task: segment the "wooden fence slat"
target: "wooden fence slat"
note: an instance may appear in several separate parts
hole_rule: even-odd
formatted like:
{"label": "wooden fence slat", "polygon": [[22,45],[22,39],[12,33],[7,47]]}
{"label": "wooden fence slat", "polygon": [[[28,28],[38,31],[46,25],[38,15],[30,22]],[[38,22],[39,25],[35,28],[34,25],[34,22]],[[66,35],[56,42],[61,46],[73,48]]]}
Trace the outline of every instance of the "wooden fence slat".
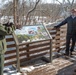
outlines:
{"label": "wooden fence slat", "polygon": [[7,38],[6,40],[7,42],[14,41],[14,39],[12,38]]}
{"label": "wooden fence slat", "polygon": [[23,51],[28,49],[29,48],[30,49],[41,47],[43,47],[49,45],[51,43],[46,43],[42,44],[30,46],[28,48],[26,47],[18,49],[20,50],[18,51]]}
{"label": "wooden fence slat", "polygon": [[47,52],[36,55],[32,56],[27,59],[27,58],[20,59],[20,62],[24,62],[31,59],[42,56],[46,54],[46,53]]}
{"label": "wooden fence slat", "polygon": [[4,66],[8,66],[11,65],[16,64],[17,61],[15,60],[4,64]]}
{"label": "wooden fence slat", "polygon": [[5,55],[12,54],[12,53],[16,53],[16,49],[14,50],[12,50],[6,51]]}
{"label": "wooden fence slat", "polygon": [[[20,56],[24,56],[28,54],[30,54],[28,55],[32,54],[44,51],[48,50],[50,47],[46,47],[46,48],[35,50],[28,52],[27,52],[20,54]],[[9,56],[11,57],[6,57],[5,60],[7,60],[11,59],[16,58],[16,54],[14,55]]]}
{"label": "wooden fence slat", "polygon": [[14,44],[9,44],[11,45],[7,45],[7,48],[16,47],[16,45]]}

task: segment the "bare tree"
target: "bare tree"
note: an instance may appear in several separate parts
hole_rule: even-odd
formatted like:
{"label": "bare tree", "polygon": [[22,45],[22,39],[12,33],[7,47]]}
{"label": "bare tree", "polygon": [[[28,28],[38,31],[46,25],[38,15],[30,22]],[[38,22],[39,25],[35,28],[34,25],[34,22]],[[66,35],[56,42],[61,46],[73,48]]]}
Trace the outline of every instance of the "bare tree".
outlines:
{"label": "bare tree", "polygon": [[[47,23],[52,22],[53,22],[59,18],[60,18],[60,15],[63,14],[62,18],[63,16],[64,18],[64,15],[69,11],[67,9],[69,8],[70,9],[74,7],[75,9],[75,3],[74,5],[75,0],[70,0],[72,1],[68,0],[62,0],[62,2],[59,0],[54,0],[53,2],[49,3],[47,3],[47,1],[41,3],[41,0],[13,0],[13,1],[17,2],[15,4],[17,5],[15,5],[13,10],[12,11],[13,6],[12,2],[10,2],[8,1],[12,1],[12,0],[6,0],[7,1],[9,2],[6,3],[5,3],[5,0],[4,0],[4,1],[2,0],[3,3],[2,5],[3,5],[1,9],[3,10],[1,11],[3,16],[6,16],[4,15],[9,16],[14,16],[12,15],[16,16],[14,17],[14,21],[15,21],[17,25],[18,21],[20,25],[24,25],[34,23],[34,24],[37,23],[42,23],[42,21]],[[12,12],[14,9],[14,14]],[[46,17],[46,20],[43,18]],[[57,4],[58,1],[59,4]],[[36,17],[37,15],[38,17],[39,18]],[[25,17],[26,15],[26,19]]]}
{"label": "bare tree", "polygon": [[70,11],[73,7],[73,5],[75,0],[71,0],[73,1],[71,3],[70,0],[67,0],[70,6]]}
{"label": "bare tree", "polygon": [[[62,10],[61,10],[64,14],[64,19],[67,15],[67,12],[69,12],[68,14],[70,15],[70,10],[73,8],[74,2],[76,0],[69,1],[71,0],[64,0],[61,2],[58,0],[55,1],[59,2],[60,6],[61,4]],[[69,10],[69,11],[68,11],[68,10]]]}

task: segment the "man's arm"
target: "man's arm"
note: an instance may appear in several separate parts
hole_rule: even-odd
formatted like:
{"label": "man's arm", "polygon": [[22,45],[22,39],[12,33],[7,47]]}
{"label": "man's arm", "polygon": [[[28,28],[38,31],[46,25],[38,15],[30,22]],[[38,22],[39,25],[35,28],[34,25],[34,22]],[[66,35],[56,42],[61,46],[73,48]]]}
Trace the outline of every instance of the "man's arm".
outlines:
{"label": "man's arm", "polygon": [[66,24],[67,22],[67,18],[64,20],[59,24],[53,27],[57,28],[61,26]]}

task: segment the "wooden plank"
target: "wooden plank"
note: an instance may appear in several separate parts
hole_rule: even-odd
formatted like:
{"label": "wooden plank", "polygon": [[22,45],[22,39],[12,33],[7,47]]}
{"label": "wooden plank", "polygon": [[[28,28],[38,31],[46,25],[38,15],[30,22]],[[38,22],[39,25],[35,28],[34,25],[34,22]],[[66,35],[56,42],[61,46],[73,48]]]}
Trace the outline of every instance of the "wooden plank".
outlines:
{"label": "wooden plank", "polygon": [[17,63],[17,61],[15,60],[4,64],[4,66],[7,66],[12,65]]}
{"label": "wooden plank", "polygon": [[[27,52],[25,52],[19,55],[21,56],[19,57],[24,56],[30,54],[32,54],[40,52],[45,51],[49,49],[50,49],[50,47],[46,47],[46,48],[39,49]],[[4,60],[9,60],[15,58],[16,58],[16,54],[12,55],[4,58],[6,59]]]}
{"label": "wooden plank", "polygon": [[19,46],[27,45],[28,44],[38,43],[39,41],[39,43],[42,42],[50,41],[50,39],[46,39],[48,40],[42,40],[38,41],[30,42],[19,44]]}
{"label": "wooden plank", "polygon": [[14,50],[12,50],[6,51],[5,55],[12,54],[12,53],[16,53],[16,49]]}
{"label": "wooden plank", "polygon": [[[62,46],[65,46],[66,45],[66,42],[63,43]],[[61,44],[60,45],[61,45]]]}
{"label": "wooden plank", "polygon": [[67,29],[62,29],[60,30],[62,33],[62,30],[65,34],[67,31]]}
{"label": "wooden plank", "polygon": [[29,50],[30,49],[41,47],[43,47],[49,45],[50,45],[50,41],[49,43],[45,43],[37,45],[29,46]]}
{"label": "wooden plank", "polygon": [[61,36],[60,34],[60,39],[66,39],[66,34],[62,34]]}
{"label": "wooden plank", "polygon": [[60,39],[60,36],[58,36],[54,38],[57,40]]}
{"label": "wooden plank", "polygon": [[49,43],[44,43],[40,44],[27,47],[21,48],[18,50],[23,51],[29,49],[38,48],[39,47],[43,47],[49,45],[50,45],[50,41]]}
{"label": "wooden plank", "polygon": [[42,56],[48,53],[45,52],[37,55],[34,55],[28,58],[24,58],[20,59],[20,62],[24,62],[31,59]]}
{"label": "wooden plank", "polygon": [[8,47],[7,48],[17,47],[16,46],[15,44],[11,44],[6,46]]}
{"label": "wooden plank", "polygon": [[11,60],[9,59],[13,60],[12,59],[17,57],[17,55],[16,54],[11,56],[5,57],[5,60]]}
{"label": "wooden plank", "polygon": [[66,34],[62,34],[64,35],[60,35],[60,38],[64,38],[65,37],[66,39]]}
{"label": "wooden plank", "polygon": [[55,32],[50,32],[51,35],[55,35],[57,33]]}
{"label": "wooden plank", "polygon": [[6,42],[14,41],[14,39],[12,38],[8,38],[7,37]]}
{"label": "wooden plank", "polygon": [[29,54],[32,54],[44,51],[49,50],[50,50],[50,47],[48,47],[44,48],[35,50],[29,52]]}
{"label": "wooden plank", "polygon": [[[24,62],[31,59],[42,56],[46,54],[46,52],[36,55],[32,56],[28,58],[24,58],[20,59],[20,62]],[[15,60],[4,64],[4,66],[12,65],[17,63],[17,61]]]}
{"label": "wooden plank", "polygon": [[44,51],[47,51],[50,47],[47,48],[39,49],[33,51],[27,52],[20,54],[20,58],[22,56],[24,56],[28,54],[32,54]]}
{"label": "wooden plank", "polygon": [[55,28],[53,27],[46,27],[48,31],[51,30],[55,30]]}
{"label": "wooden plank", "polygon": [[[51,43],[45,43],[43,44],[31,46],[29,47],[30,49],[33,48],[45,46],[49,45]],[[5,54],[9,54],[16,53],[16,50],[10,50],[12,51],[9,50],[8,52],[7,50]],[[21,51],[27,50],[26,46],[25,48],[20,48],[20,52]],[[14,47],[15,43],[14,45],[9,45],[8,48],[10,46]],[[10,47],[10,48],[11,48],[12,47]]]}

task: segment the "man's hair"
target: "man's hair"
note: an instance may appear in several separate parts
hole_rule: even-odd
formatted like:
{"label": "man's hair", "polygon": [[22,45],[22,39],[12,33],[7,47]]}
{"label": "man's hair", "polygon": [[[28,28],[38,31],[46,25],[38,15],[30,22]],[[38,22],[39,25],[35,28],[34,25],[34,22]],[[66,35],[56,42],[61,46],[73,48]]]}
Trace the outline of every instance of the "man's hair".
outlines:
{"label": "man's hair", "polygon": [[73,9],[70,11],[75,12],[76,12],[76,9]]}

